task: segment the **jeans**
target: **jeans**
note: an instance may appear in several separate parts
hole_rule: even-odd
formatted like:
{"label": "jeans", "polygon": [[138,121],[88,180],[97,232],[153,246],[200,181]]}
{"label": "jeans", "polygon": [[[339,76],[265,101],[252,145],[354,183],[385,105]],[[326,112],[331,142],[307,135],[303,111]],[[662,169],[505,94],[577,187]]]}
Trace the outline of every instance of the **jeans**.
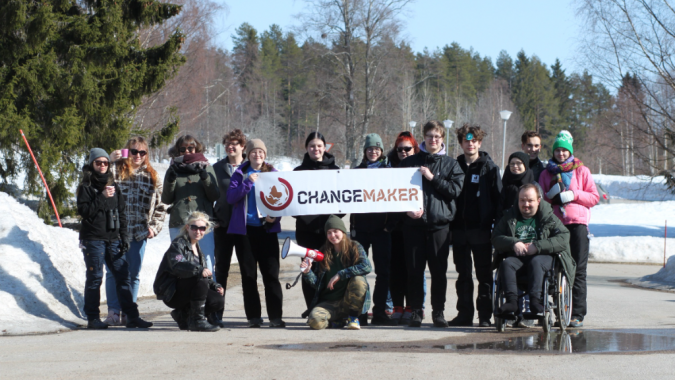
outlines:
{"label": "jeans", "polygon": [[119,240],[111,242],[107,241],[98,241],[90,240],[88,241],[82,241],[84,261],[87,269],[84,296],[84,311],[89,321],[100,318],[100,288],[102,283],[104,263],[110,268],[115,279],[117,296],[121,304],[122,311],[127,315],[128,319],[133,319],[139,316],[138,308],[132,297],[130,286],[130,281],[128,265],[125,256],[120,254],[119,250],[120,244]]}
{"label": "jeans", "polygon": [[[130,284],[131,290],[134,302],[137,302],[137,297],[139,289],[140,279],[140,273],[144,256],[147,239],[140,241],[133,240],[130,244],[129,251],[124,255],[129,266]],[[117,297],[115,278],[107,264],[106,267],[106,293],[108,309],[111,310],[122,310]]]}
{"label": "jeans", "polygon": [[[214,254],[215,256],[215,245],[213,232],[212,232],[205,235],[199,242],[199,246],[205,257],[207,267],[212,273],[213,282],[217,282],[216,276],[213,265],[215,262]],[[169,228],[170,236],[172,241],[180,234],[180,228]]]}

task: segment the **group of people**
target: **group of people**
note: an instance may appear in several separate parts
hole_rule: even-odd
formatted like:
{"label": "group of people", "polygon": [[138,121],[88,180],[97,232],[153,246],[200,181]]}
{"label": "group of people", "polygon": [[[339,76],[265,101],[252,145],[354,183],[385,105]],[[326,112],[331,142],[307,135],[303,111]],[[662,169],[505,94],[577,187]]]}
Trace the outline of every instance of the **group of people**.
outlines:
{"label": "group of people", "polygon": [[[434,327],[472,326],[477,311],[479,326],[489,327],[494,313],[542,312],[541,276],[552,264],[551,254],[562,254],[573,285],[572,327],[581,327],[586,313],[586,270],[589,246],[588,235],[589,210],[600,199],[588,169],[573,154],[573,136],[564,130],[556,137],[549,162],[540,160],[541,137],[534,131],[522,135],[522,151],[511,154],[503,173],[480,146],[486,134],[478,125],[466,124],[455,132],[463,153],[455,159],[446,154],[444,125],[431,120],[423,126],[424,141],[419,144],[410,132],[400,132],[392,149],[386,149],[379,134],[366,135],[362,161],[354,169],[419,168],[422,175],[423,210],[404,213],[351,214],[348,230],[342,215],[308,215],[295,217],[297,244],[324,253],[324,261],[304,260],[301,264],[307,323],[312,329],[339,328],[360,329],[364,324],[420,327],[425,316],[427,265],[431,276],[430,299]],[[261,139],[248,140],[240,129],[225,134],[223,142],[227,156],[212,166],[203,154],[204,146],[190,134],[180,137],[169,151],[172,161],[161,184],[149,161],[147,141],[137,136],[127,142],[128,158],[118,149],[109,155],[101,149],[92,149],[77,194],[78,210],[83,219],[80,237],[87,267],[85,306],[89,328],[105,328],[109,326],[146,327],[153,325],[139,318],[136,300],[138,281],[146,241],[159,234],[167,211],[170,215],[169,228],[172,242],[159,267],[154,284],[155,295],[172,309],[171,315],[181,329],[216,332],[223,324],[225,290],[233,251],[239,263],[245,313],[249,328],[264,325],[257,281],[258,268],[262,275],[269,328],[283,328],[283,295],[279,279],[280,255],[278,234],[281,230],[280,219],[262,214],[257,206],[255,185],[260,173],[277,171],[267,160],[267,148]],[[335,157],[327,152],[324,135],[314,131],[307,136],[303,161],[295,170],[336,170]],[[448,322],[444,317],[450,245],[456,270],[457,315]],[[495,312],[491,296],[495,256],[505,257],[499,266],[507,303]],[[99,317],[99,292],[104,264],[107,269],[108,317],[102,322]],[[528,275],[529,305],[519,304],[516,277]],[[372,271],[370,251],[375,273],[370,319],[371,292],[366,276]],[[479,285],[474,305],[473,268]]]}

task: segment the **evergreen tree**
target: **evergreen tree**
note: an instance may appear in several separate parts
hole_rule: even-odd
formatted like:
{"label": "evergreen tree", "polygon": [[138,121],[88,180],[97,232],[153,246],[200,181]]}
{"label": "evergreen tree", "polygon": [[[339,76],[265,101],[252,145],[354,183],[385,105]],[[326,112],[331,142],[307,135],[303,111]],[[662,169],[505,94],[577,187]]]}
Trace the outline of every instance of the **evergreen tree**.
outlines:
{"label": "evergreen tree", "polygon": [[496,62],[496,71],[495,73],[496,77],[504,79],[509,85],[511,89],[514,78],[514,67],[512,58],[508,54],[505,50],[500,51],[500,52]]}
{"label": "evergreen tree", "polygon": [[70,197],[69,184],[76,179],[80,161],[91,147],[100,147],[109,151],[122,145],[129,136],[134,112],[144,96],[157,91],[175,74],[185,59],[179,52],[185,36],[178,30],[162,44],[144,49],[139,40],[139,31],[160,23],[178,14],[182,6],[151,0],[44,0],[39,2],[19,1],[3,1],[0,5],[0,144],[2,180],[7,183],[21,170],[25,170],[27,189],[31,194],[43,194],[37,172],[17,131],[22,128],[29,140],[59,209],[64,210],[64,201]]}

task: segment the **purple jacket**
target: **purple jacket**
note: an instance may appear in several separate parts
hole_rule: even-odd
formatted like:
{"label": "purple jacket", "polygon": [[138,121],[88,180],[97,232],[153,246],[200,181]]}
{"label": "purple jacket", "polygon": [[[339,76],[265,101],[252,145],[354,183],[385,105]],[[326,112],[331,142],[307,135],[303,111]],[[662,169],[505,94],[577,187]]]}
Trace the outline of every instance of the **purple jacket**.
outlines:
{"label": "purple jacket", "polygon": [[[250,167],[250,161],[239,166],[239,167],[232,176],[227,194],[227,202],[233,206],[230,222],[227,233],[231,234],[246,235],[246,214],[245,210],[246,196],[251,190],[254,184],[249,178],[244,179],[244,171]],[[271,228],[266,232],[271,233],[277,233],[281,232],[280,222],[281,218],[277,217]],[[271,172],[278,172],[273,167]]]}

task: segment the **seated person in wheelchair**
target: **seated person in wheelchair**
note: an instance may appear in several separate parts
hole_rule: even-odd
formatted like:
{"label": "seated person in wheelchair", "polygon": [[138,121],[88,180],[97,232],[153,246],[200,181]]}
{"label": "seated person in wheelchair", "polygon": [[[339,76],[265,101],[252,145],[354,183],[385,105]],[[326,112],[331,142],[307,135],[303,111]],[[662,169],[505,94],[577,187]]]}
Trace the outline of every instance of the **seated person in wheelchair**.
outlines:
{"label": "seated person in wheelchair", "polygon": [[505,253],[506,257],[499,266],[499,279],[506,301],[496,313],[501,315],[517,313],[518,309],[517,294],[518,296],[517,279],[518,275],[526,276],[528,285],[527,290],[530,297],[530,309],[532,313],[542,316],[544,312],[543,297],[542,290],[545,273],[553,267],[554,261],[554,255],[560,253],[563,266],[570,282],[574,281],[569,274],[573,276],[575,264],[570,254],[569,241],[570,233],[560,220],[555,216],[551,207],[547,202],[541,202],[542,198],[540,191],[535,184],[527,184],[520,187],[518,195],[518,207],[513,207],[507,211],[494,229],[492,237],[492,242],[496,251]]}

